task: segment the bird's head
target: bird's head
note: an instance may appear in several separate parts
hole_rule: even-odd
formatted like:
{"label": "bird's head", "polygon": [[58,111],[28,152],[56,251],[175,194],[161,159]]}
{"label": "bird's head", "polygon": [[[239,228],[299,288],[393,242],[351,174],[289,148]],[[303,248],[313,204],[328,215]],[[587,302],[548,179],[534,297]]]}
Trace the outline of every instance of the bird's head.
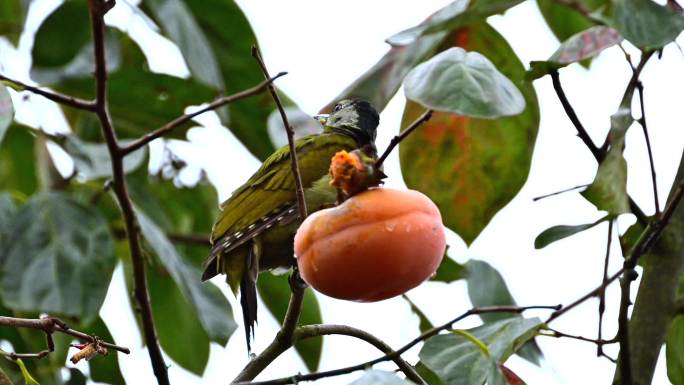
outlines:
{"label": "bird's head", "polygon": [[321,119],[326,131],[339,132],[354,137],[360,145],[370,144],[374,142],[376,138],[377,127],[379,123],[379,114],[369,102],[359,99],[345,99],[337,103],[334,107],[330,115]]}

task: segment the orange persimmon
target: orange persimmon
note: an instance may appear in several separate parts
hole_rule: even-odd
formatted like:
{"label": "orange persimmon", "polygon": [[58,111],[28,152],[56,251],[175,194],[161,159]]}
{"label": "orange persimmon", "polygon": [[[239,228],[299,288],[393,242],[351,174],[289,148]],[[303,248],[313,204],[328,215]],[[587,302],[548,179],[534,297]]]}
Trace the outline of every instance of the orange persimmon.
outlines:
{"label": "orange persimmon", "polygon": [[302,224],[295,235],[295,253],[302,278],[315,289],[331,297],[364,302],[384,300],[403,293],[417,286],[435,273],[445,252],[445,237],[439,210],[433,202],[423,194],[414,190],[402,191],[386,188],[373,188],[355,195],[336,207],[325,209],[312,214]]}

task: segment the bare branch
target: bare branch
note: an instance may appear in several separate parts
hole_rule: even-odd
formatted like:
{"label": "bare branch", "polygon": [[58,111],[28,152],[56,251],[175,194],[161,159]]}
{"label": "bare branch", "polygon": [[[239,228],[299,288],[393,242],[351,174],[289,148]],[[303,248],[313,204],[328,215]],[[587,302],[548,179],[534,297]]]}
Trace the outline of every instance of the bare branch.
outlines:
{"label": "bare branch", "polygon": [[433,112],[433,110],[428,109],[400,134],[393,137],[390,143],[379,159],[375,162],[375,168],[380,168],[386,159],[394,148],[417,128],[424,123],[431,119]]}
{"label": "bare branch", "polygon": [[121,152],[124,156],[144,146],[150,142],[169,133],[178,127],[188,122],[195,117],[209,111],[217,109],[227,104],[258,94],[266,90],[274,80],[286,74],[286,72],[281,72],[275,76],[267,79],[253,87],[231,95],[218,98],[205,107],[192,113],[182,115],[161,127],[122,148]]}
{"label": "bare branch", "polygon": [[[612,221],[608,221],[608,230],[606,251],[605,255],[602,282],[602,289],[599,294],[599,305],[598,310],[599,314],[598,331],[598,339],[601,340],[602,338],[603,321],[603,317],[605,309],[605,289],[608,284],[608,269],[611,245],[612,243],[612,235],[613,225]],[[598,344],[597,347],[597,355],[599,356],[603,355],[602,345]]]}
{"label": "bare branch", "polygon": [[399,349],[376,359],[369,361],[360,364],[334,370],[295,375],[267,381],[247,382],[237,379],[232,383],[238,385],[282,385],[306,381],[310,381],[326,377],[330,377],[367,369],[381,362],[392,360],[396,357],[400,357],[404,353],[419,343],[427,339],[436,335],[442,331],[451,329],[454,324],[472,315],[490,313],[521,313],[527,310],[534,309],[547,309],[556,310],[560,309],[560,305],[553,306],[528,306],[524,307],[510,306],[494,306],[490,307],[474,308],[466,312],[444,324],[426,331]]}
{"label": "bare branch", "polygon": [[17,88],[22,91],[24,90],[44,97],[57,103],[79,109],[89,111],[95,111],[95,102],[89,101],[58,93],[42,89],[42,88],[31,86],[17,80],[12,79],[0,74],[0,81],[10,83],[12,88]]}
{"label": "bare branch", "polygon": [[115,3],[111,0],[89,0],[89,5],[92,27],[95,57],[96,96],[95,111],[99,119],[110,155],[112,165],[113,183],[112,187],[124,218],[133,268],[134,282],[134,295],[140,312],[144,336],[154,373],[160,385],[169,385],[167,367],[161,352],[152,313],[145,269],[145,261],[142,254],[139,230],[132,203],[129,196],[123,166],[123,154],[113,127],[108,109],[107,92],[107,73],[105,60],[104,35],[104,15]]}
{"label": "bare branch", "polygon": [[[26,328],[44,331],[49,336],[56,332],[66,334],[90,343],[98,341],[100,345],[119,351],[126,354],[131,353],[128,348],[116,345],[112,343],[105,342],[94,336],[72,329],[64,322],[57,318],[48,317],[37,319],[18,318],[14,317],[0,316],[0,326],[20,328]],[[45,351],[37,353],[25,353],[29,355],[6,352],[9,355],[14,355],[18,358],[30,357],[39,358],[54,350],[54,345],[50,337],[47,344],[49,348]]]}

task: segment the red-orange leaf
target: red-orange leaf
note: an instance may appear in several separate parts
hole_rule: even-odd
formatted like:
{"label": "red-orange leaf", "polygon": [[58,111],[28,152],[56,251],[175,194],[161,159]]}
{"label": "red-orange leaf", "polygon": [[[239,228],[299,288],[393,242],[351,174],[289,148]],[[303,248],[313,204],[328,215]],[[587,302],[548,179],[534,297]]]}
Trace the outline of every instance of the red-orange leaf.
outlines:
{"label": "red-orange leaf", "polygon": [[[440,208],[445,224],[457,233],[469,244],[474,240],[494,215],[515,196],[526,180],[539,122],[539,110],[536,95],[532,86],[524,77],[526,72],[520,61],[503,37],[487,24],[483,23],[458,30],[446,39],[449,44],[442,47],[460,46],[469,51],[477,51],[484,55],[521,90],[525,98],[527,106],[523,114],[494,120],[471,118],[448,113],[435,113],[432,119],[407,138],[400,146],[400,157],[402,173],[408,186],[426,193]],[[402,121],[402,129],[406,127],[423,112],[423,107],[408,101]]]}
{"label": "red-orange leaf", "polygon": [[499,367],[503,373],[508,385],[526,385],[526,383],[510,369],[505,366],[502,364],[500,364]]}

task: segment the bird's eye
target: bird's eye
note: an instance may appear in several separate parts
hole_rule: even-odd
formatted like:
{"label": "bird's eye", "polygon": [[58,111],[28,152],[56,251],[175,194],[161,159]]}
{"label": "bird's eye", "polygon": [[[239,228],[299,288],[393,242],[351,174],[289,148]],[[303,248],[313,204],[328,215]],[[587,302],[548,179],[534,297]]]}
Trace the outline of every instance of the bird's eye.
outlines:
{"label": "bird's eye", "polygon": [[342,108],[343,107],[342,104],[336,104],[333,110],[333,113],[336,112],[340,111]]}

